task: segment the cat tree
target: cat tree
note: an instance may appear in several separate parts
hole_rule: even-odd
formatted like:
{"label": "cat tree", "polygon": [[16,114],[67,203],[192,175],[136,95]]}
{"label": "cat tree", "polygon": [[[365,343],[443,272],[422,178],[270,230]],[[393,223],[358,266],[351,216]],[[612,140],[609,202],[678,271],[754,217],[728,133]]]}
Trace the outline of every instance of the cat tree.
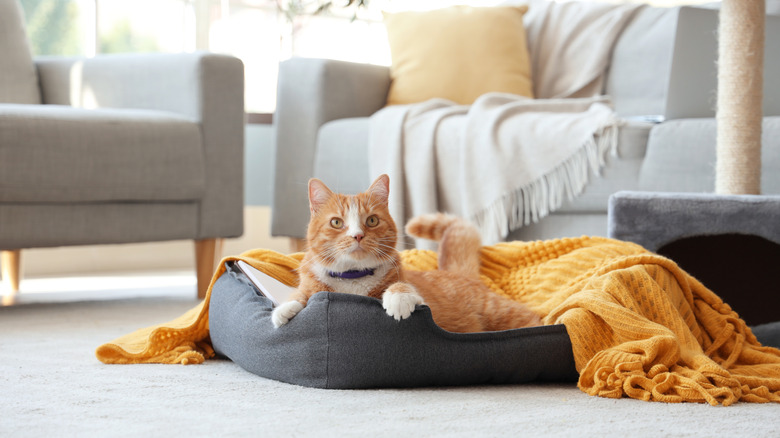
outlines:
{"label": "cat tree", "polygon": [[763,73],[766,5],[764,0],[725,0],[721,3],[718,42],[717,134],[716,147],[715,193],[681,193],[621,192],[611,196],[609,208],[609,235],[614,238],[633,241],[670,258],[713,290],[735,309],[750,324],[759,324],[778,320],[775,309],[780,305],[780,295],[775,293],[777,281],[772,274],[780,260],[780,196],[761,196],[761,157]]}
{"label": "cat tree", "polygon": [[719,31],[717,109],[716,115],[717,129],[716,194],[761,194],[761,151],[765,10],[765,0],[724,0],[721,5]]}

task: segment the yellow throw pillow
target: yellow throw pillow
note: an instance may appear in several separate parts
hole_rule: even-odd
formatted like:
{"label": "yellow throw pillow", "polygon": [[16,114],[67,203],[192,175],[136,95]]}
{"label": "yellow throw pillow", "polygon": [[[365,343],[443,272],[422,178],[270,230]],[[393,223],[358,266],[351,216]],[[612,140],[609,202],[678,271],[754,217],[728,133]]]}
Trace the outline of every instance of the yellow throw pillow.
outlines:
{"label": "yellow throw pillow", "polygon": [[513,7],[481,7],[455,6],[437,10],[393,13],[384,15],[392,59],[391,76],[392,80],[388,98],[388,105],[420,102],[436,97],[445,98],[460,104],[471,104],[480,96],[488,92],[503,92],[533,97],[530,60],[523,23],[523,15],[527,10],[527,6]]}

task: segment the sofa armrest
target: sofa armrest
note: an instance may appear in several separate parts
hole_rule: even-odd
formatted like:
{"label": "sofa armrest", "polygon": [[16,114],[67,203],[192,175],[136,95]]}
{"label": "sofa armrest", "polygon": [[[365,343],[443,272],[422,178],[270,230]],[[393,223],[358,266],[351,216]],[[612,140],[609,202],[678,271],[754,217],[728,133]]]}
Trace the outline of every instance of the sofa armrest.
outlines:
{"label": "sofa armrest", "polygon": [[243,203],[244,109],[244,82],[243,63],[236,57],[200,52],[181,54],[138,54],[104,55],[86,59],[53,57],[36,58],[43,103],[65,105],[84,108],[128,108],[161,110],[183,115],[200,124],[206,165],[206,192],[200,204],[199,238],[240,236],[243,231]]}
{"label": "sofa armrest", "polygon": [[388,67],[321,59],[294,58],[280,63],[277,97],[277,107],[274,117],[276,132],[275,163],[275,179],[272,214],[272,236],[304,237],[309,216],[306,183],[313,173],[317,134],[323,124],[336,119],[369,116],[385,106],[390,80]]}

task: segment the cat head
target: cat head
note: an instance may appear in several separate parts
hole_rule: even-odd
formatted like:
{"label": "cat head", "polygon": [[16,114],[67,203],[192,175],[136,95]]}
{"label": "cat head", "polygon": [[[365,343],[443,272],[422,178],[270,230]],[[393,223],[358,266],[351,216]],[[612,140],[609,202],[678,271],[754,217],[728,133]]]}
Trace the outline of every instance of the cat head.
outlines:
{"label": "cat head", "polygon": [[368,265],[375,262],[387,261],[396,254],[397,228],[388,210],[389,179],[388,175],[380,175],[366,191],[355,195],[346,195],[334,193],[321,181],[317,179],[309,180],[309,196],[311,217],[309,223],[307,237],[309,248],[324,264],[333,265]]}

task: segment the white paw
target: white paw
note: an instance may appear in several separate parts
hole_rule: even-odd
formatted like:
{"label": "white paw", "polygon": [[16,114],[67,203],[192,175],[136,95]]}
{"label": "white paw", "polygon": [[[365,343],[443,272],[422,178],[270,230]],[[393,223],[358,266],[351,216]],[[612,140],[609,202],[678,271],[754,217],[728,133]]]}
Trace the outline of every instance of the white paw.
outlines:
{"label": "white paw", "polygon": [[388,315],[399,321],[408,318],[415,309],[415,306],[419,304],[424,304],[422,297],[416,293],[386,291],[383,295],[382,298],[383,307]]}
{"label": "white paw", "polygon": [[272,322],[274,327],[278,328],[286,323],[300,312],[304,307],[299,301],[289,301],[281,304],[272,311]]}

